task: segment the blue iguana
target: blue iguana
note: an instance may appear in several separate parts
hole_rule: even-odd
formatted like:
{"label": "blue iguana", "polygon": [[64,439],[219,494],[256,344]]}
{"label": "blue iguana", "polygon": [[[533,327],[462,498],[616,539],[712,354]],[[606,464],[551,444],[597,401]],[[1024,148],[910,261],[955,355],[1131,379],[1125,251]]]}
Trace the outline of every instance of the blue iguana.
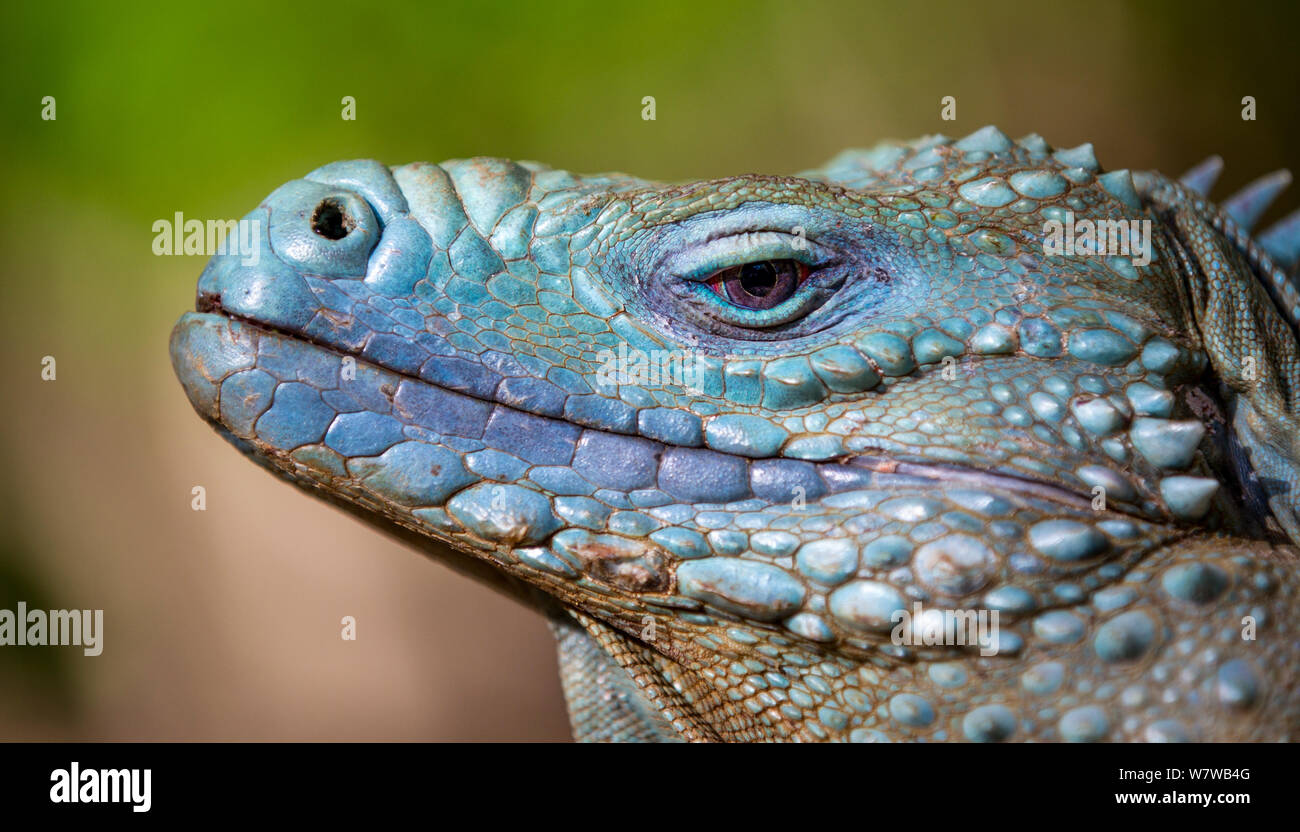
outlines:
{"label": "blue iguana", "polygon": [[171,337],[172,363],[195,409],[238,449],[272,472],[395,533],[535,607],[553,622],[575,737],[582,740],[1241,740],[1293,738],[1300,724],[1297,427],[1300,212],[1256,237],[1250,231],[1289,176],[1272,174],[1218,205],[1206,198],[1221,165],[1215,157],[1182,177],[1101,168],[1089,144],[1055,151],[1036,134],[1014,141],[990,126],[956,141],[940,136],[845,152],[819,170],[665,185],[620,174],[581,176],[531,162],[484,158],[388,167],[372,160],[331,163],[277,189],[246,218],[264,228],[257,256],[215,255],[199,278],[196,311],[182,316]]}

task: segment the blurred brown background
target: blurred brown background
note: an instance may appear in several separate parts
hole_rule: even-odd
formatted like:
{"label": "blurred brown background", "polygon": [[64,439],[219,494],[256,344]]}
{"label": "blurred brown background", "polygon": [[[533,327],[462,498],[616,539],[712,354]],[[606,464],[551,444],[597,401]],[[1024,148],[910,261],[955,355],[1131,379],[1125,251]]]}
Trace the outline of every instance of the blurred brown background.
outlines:
{"label": "blurred brown background", "polygon": [[[618,169],[667,181],[748,172],[787,173],[815,166],[845,147],[934,132],[961,135],[992,122],[1014,135],[1037,131],[1058,147],[1092,140],[1104,166],[1182,170],[1215,151],[1228,161],[1220,195],[1275,167],[1300,168],[1294,4],[1108,3],[752,3],[683,0],[663,3],[419,4],[314,3],[284,10],[244,1],[210,7],[8,4],[0,11],[3,207],[0,211],[0,339],[6,364],[0,488],[0,607],[104,608],[104,653],[91,659],[76,648],[0,648],[0,739],[566,739],[568,734],[550,637],[541,619],[275,480],[240,457],[194,415],[167,362],[167,333],[192,300],[202,258],[153,257],[151,224],[182,210],[190,218],[240,218],[278,184],[338,158],[374,157],[391,164],[477,155],[531,158],[583,172]],[[939,121],[941,97],[957,98],[957,121]],[[358,641],[339,639],[343,615],[357,617]],[[190,489],[207,487],[208,511],[190,510]],[[41,358],[57,358],[57,381],[40,381]],[[357,98],[357,121],[339,119],[344,95]],[[1241,98],[1256,97],[1258,120],[1241,120]],[[657,121],[640,119],[645,95],[657,97]],[[58,102],[55,122],[39,117],[47,94]]]}

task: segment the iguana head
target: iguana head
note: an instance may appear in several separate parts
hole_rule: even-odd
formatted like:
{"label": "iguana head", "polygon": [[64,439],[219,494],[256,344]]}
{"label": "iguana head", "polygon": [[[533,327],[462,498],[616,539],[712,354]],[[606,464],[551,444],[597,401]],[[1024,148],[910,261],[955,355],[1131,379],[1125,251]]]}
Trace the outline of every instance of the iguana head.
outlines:
{"label": "iguana head", "polygon": [[[1290,529],[1295,337],[1268,293],[1273,262],[1192,189],[1156,175],[1101,170],[1088,145],[1055,152],[1036,135],[1014,142],[990,127],[955,142],[941,137],[844,153],[820,171],[664,185],[621,175],[580,176],[538,165],[483,158],[389,168],[371,160],[330,164],[276,190],[247,218],[265,225],[258,257],[214,256],[199,280],[197,307],[173,331],[172,360],[194,406],[241,450],[305,488],[356,508],[381,524],[452,545],[464,557],[644,646],[663,679],[727,688],[767,669],[829,663],[847,674],[928,660],[935,667],[976,649],[897,644],[896,613],[918,601],[933,608],[998,610],[1005,618],[995,650],[1014,657],[1035,637],[1032,622],[1113,586],[1153,549],[1206,528],[1265,538]],[[720,700],[733,736],[872,735],[871,709],[821,701],[794,708],[789,698],[740,707]],[[1138,622],[1114,634],[1120,652],[1152,638]],[[1222,291],[1223,274],[1251,275]]]}

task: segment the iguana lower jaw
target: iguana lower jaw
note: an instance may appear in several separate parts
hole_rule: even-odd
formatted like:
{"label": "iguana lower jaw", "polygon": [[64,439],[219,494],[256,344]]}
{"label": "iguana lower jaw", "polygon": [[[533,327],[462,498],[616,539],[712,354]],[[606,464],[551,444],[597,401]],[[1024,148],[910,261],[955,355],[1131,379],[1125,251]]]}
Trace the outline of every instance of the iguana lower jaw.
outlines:
{"label": "iguana lower jaw", "polygon": [[[469,568],[556,618],[576,734],[585,739],[1130,739],[1278,737],[1295,728],[1300,700],[1284,691],[1295,667],[1293,550],[1275,543],[1286,527],[1265,508],[1289,509],[1289,479],[1270,479],[1290,463],[1229,423],[1215,397],[1227,363],[1214,300],[1192,258],[1214,261],[1190,226],[1166,227],[1183,187],[1152,173],[1102,172],[1088,147],[1054,152],[1035,136],[1016,142],[987,129],[954,143],[939,137],[852,154],[799,178],[750,176],[670,187],[621,175],[582,177],[535,164],[483,159],[387,168],[371,161],[332,164],[277,190],[247,218],[265,226],[257,256],[215,256],[199,280],[198,304],[172,331],[172,362],[195,408],[242,451],[290,481],[411,539],[452,545]],[[1142,256],[1065,249],[1044,235],[1083,224],[1147,229]],[[1291,411],[1274,389],[1250,389],[1242,418],[1284,423]],[[987,640],[952,640],[965,615],[997,614]],[[1258,342],[1289,350],[1275,312],[1256,319]],[[592,701],[587,684],[603,684],[610,697]]]}

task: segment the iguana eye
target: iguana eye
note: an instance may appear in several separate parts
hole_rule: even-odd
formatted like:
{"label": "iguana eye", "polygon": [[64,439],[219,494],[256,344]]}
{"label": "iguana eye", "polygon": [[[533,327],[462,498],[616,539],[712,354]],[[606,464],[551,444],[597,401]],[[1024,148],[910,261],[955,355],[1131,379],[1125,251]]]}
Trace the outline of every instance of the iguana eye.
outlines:
{"label": "iguana eye", "polygon": [[[827,302],[846,281],[846,253],[803,231],[806,215],[799,212],[779,223],[780,230],[718,227],[716,215],[703,215],[690,222],[661,228],[643,244],[651,251],[662,250],[662,254],[648,260],[647,295],[662,297],[667,317],[713,333],[746,340],[770,340],[780,337]],[[766,218],[754,215],[754,211],[792,211],[789,206],[768,206],[739,214],[734,220],[750,227]],[[799,234],[788,233],[784,228],[800,228]]]}
{"label": "iguana eye", "polygon": [[804,264],[788,260],[767,260],[747,263],[718,271],[704,281],[714,293],[724,300],[742,309],[763,310],[774,308],[793,296],[807,276],[809,268]]}

